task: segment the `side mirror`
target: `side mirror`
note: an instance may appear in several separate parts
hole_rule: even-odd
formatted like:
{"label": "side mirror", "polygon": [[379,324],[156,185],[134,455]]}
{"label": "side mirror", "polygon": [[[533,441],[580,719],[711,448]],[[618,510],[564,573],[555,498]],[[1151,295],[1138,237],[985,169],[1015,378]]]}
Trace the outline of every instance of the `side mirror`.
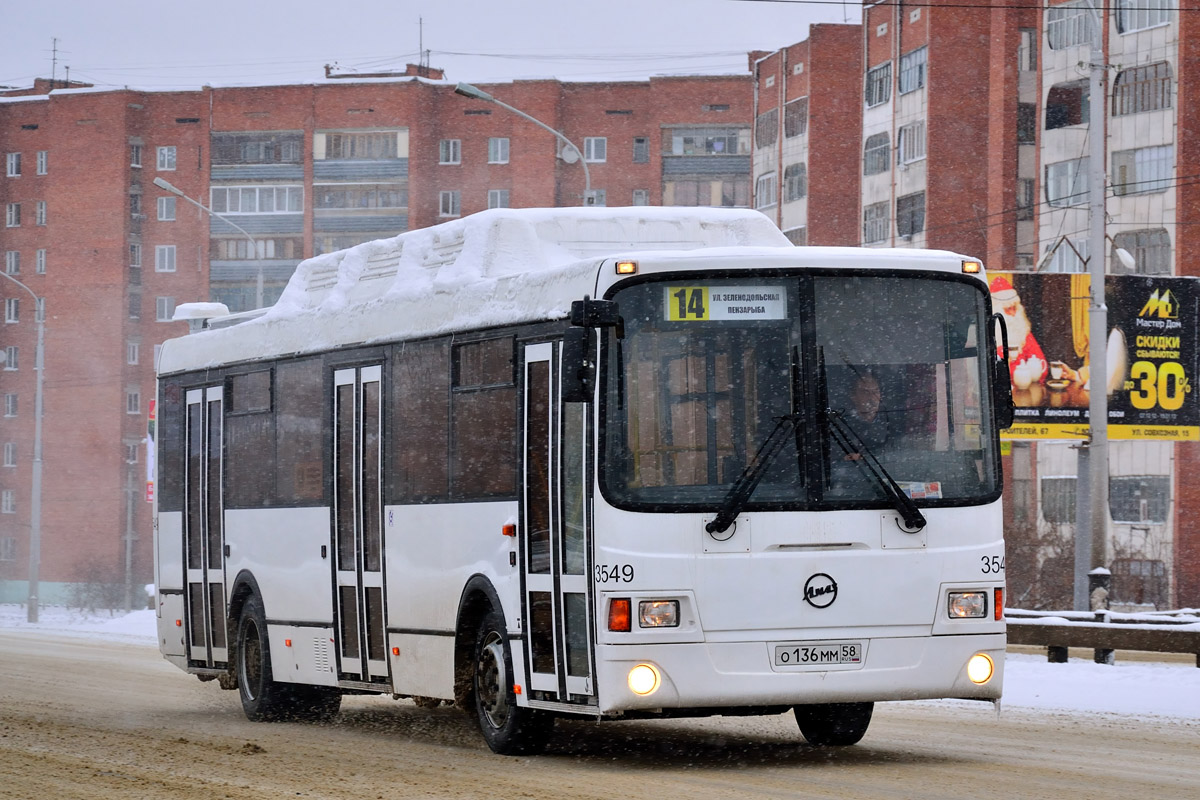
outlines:
{"label": "side mirror", "polygon": [[591,361],[592,339],[590,328],[574,327],[567,330],[564,335],[561,352],[562,366],[562,398],[564,402],[591,402],[594,391],[594,365]]}
{"label": "side mirror", "polygon": [[[1013,425],[1015,414],[1013,400],[1011,377],[1008,359],[1009,351],[1007,329],[1002,313],[994,313],[991,318],[989,329],[992,348],[992,381],[991,392],[997,428],[1006,429]],[[999,344],[996,339],[997,323],[999,328]]]}

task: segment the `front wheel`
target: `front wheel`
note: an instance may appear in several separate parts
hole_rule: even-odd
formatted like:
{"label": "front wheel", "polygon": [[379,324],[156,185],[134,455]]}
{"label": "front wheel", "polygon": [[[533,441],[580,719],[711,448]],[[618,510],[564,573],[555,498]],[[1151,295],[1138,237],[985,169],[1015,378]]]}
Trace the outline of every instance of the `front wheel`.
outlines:
{"label": "front wheel", "polygon": [[794,714],[799,728],[805,739],[811,744],[818,746],[847,746],[855,744],[863,738],[869,726],[873,710],[873,702],[864,703],[843,703],[798,705],[794,707]]}
{"label": "front wheel", "polygon": [[247,600],[242,610],[237,630],[237,653],[236,658],[237,684],[245,716],[252,721],[275,721],[284,719],[317,721],[326,720],[337,714],[341,701],[341,694],[336,688],[282,683],[273,680],[265,613],[260,598],[253,596]]}
{"label": "front wheel", "polygon": [[486,742],[495,753],[505,755],[517,755],[537,753],[544,749],[553,727],[553,717],[545,712],[517,705],[512,680],[513,671],[510,646],[503,615],[496,611],[491,611],[486,615],[479,628],[475,641],[472,692],[476,719]]}

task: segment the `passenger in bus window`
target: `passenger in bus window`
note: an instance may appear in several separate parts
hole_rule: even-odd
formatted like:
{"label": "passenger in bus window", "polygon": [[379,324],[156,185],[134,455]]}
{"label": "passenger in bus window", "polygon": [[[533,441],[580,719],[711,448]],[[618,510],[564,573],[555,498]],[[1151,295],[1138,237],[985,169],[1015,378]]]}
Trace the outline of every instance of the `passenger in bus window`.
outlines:
{"label": "passenger in bus window", "polygon": [[[887,445],[889,437],[888,423],[885,415],[880,413],[882,396],[880,383],[874,374],[868,371],[859,372],[851,393],[852,408],[846,413],[845,419],[849,426],[858,436],[869,451],[877,454]],[[862,456],[858,453],[848,453],[845,460],[859,460]]]}

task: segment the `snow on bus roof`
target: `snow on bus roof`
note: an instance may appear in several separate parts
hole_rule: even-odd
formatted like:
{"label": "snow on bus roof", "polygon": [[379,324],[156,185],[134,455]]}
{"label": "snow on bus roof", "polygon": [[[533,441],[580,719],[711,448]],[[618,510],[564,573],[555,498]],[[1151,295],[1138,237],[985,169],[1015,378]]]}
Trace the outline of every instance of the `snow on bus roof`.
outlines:
{"label": "snow on bus roof", "polygon": [[343,345],[566,317],[571,301],[594,292],[599,258],[650,251],[737,247],[791,248],[790,242],[766,216],[755,210],[663,207],[592,208],[554,209],[495,209],[305,260],[297,268],[276,305],[234,326],[222,327],[220,318],[210,319],[214,329],[167,342],[160,356],[160,372],[167,373],[276,355],[312,352]]}

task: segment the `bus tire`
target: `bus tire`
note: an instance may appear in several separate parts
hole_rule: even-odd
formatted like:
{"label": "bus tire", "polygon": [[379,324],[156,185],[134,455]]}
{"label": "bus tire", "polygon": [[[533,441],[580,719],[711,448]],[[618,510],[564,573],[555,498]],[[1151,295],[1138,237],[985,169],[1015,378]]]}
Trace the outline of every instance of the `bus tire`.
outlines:
{"label": "bus tire", "polygon": [[517,705],[512,678],[513,674],[511,648],[502,614],[493,610],[484,616],[478,630],[473,651],[472,702],[476,719],[485,740],[492,751],[502,755],[518,755],[539,753],[544,749],[553,728],[554,719],[546,712]]}
{"label": "bus tire", "polygon": [[291,706],[288,696],[288,687],[273,680],[265,613],[261,601],[257,595],[251,595],[246,601],[242,609],[237,629],[237,644],[236,663],[239,693],[245,716],[252,721],[273,721],[285,718]]}
{"label": "bus tire", "polygon": [[817,746],[848,746],[858,743],[867,731],[873,713],[873,702],[863,703],[843,703],[796,705],[793,710],[798,726],[805,739],[811,744]]}

